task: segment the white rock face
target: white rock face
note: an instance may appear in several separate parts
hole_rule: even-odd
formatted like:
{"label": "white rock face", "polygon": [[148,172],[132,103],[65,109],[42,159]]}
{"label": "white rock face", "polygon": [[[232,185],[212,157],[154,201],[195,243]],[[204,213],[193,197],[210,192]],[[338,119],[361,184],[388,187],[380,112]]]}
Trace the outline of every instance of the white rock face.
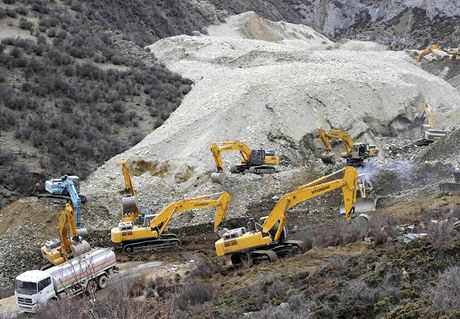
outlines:
{"label": "white rock face", "polygon": [[[381,43],[385,43],[394,48],[414,48],[421,49],[427,46],[426,41],[437,43],[447,47],[454,47],[458,44],[449,42],[456,39],[460,33],[459,21],[460,15],[460,1],[428,0],[386,0],[382,1],[354,0],[340,0],[336,1],[320,0],[313,0],[293,6],[302,14],[302,23],[312,26],[326,35],[334,39],[345,37],[364,40],[373,39]],[[433,38],[433,34],[437,34],[437,38]]]}
{"label": "white rock face", "polygon": [[[315,172],[313,167],[300,168],[298,149],[306,135],[314,134],[318,127],[347,130],[352,136],[368,142],[373,142],[383,149],[378,135],[397,134],[412,136],[410,131],[419,133],[419,128],[411,126],[424,103],[428,102],[435,112],[438,125],[453,130],[460,122],[460,93],[446,82],[418,68],[406,53],[390,51],[375,43],[353,41],[335,44],[309,27],[280,22],[275,23],[261,19],[252,12],[229,18],[228,23],[209,28],[209,35],[191,36],[178,36],[161,40],[149,46],[152,53],[170,69],[194,80],[195,84],[180,106],[163,125],[130,150],[113,158],[89,177],[82,191],[114,212],[121,209],[121,201],[116,191],[123,188],[120,162],[122,157],[130,162],[142,160],[164,165],[165,171],[161,178],[147,173],[133,179],[142,203],[160,209],[169,202],[183,198],[226,190],[232,193],[232,208],[241,213],[246,211],[250,204],[273,192],[283,194],[308,181]],[[282,172],[271,176],[231,175],[225,187],[211,184],[208,177],[215,165],[208,147],[213,141],[244,140],[250,147],[276,151],[291,160],[291,165],[282,168]],[[237,164],[240,159],[238,153],[224,153],[224,165]],[[189,172],[185,182],[177,184],[177,176]]]}

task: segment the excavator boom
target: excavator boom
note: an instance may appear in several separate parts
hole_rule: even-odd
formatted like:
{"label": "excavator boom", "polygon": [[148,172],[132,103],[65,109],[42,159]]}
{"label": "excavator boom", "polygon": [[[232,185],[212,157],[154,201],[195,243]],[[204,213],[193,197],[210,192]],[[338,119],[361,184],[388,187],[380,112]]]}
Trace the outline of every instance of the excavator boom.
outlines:
{"label": "excavator boom", "polygon": [[329,141],[329,138],[336,138],[340,139],[344,142],[346,150],[347,155],[352,153],[353,149],[354,143],[351,137],[346,132],[339,130],[335,130],[325,131],[320,128],[319,127],[318,132],[319,136],[324,146],[327,151],[332,151],[332,147]]}
{"label": "excavator boom", "polygon": [[[283,219],[285,220],[286,211],[299,203],[331,191],[338,188],[342,188],[343,197],[345,206],[347,222],[351,221],[353,212],[354,204],[356,201],[356,195],[358,176],[357,170],[352,167],[347,167],[327,176],[302,186],[291,192],[283,196],[277,203],[268,217],[264,222],[262,232],[267,233],[273,228],[276,223]],[[328,182],[323,182],[331,177],[340,173],[344,172],[343,178]],[[275,241],[279,239],[279,233],[273,238]],[[281,224],[278,230],[280,230],[283,225]]]}
{"label": "excavator boom", "polygon": [[[226,192],[225,192],[197,197],[171,203],[150,222],[150,229],[159,228],[158,235],[162,235],[169,222],[174,214],[184,211],[212,207],[216,207],[216,220],[214,226],[214,230],[216,233],[225,216],[231,196]],[[212,198],[220,194],[219,198],[214,199]]]}

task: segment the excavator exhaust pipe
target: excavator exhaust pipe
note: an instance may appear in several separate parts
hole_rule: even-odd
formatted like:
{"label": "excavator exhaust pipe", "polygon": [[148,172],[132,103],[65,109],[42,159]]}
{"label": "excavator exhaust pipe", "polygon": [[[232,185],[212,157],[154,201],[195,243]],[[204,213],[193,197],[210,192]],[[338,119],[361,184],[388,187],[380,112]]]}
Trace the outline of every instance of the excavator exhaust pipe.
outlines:
{"label": "excavator exhaust pipe", "polygon": [[223,185],[225,181],[226,177],[225,173],[221,172],[219,173],[212,173],[211,176],[211,181],[214,183]]}

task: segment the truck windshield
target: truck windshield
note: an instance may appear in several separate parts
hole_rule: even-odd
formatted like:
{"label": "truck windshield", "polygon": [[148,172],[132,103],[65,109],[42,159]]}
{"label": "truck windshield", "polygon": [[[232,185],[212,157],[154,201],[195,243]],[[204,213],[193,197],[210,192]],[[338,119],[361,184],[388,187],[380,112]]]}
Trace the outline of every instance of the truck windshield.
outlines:
{"label": "truck windshield", "polygon": [[37,283],[32,282],[28,282],[19,280],[16,280],[15,291],[21,294],[31,295],[37,293]]}

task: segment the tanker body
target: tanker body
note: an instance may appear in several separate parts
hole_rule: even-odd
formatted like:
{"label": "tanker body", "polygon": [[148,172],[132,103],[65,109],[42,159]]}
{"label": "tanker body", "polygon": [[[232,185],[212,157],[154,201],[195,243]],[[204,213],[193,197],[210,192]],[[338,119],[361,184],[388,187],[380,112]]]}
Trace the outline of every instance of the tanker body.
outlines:
{"label": "tanker body", "polygon": [[44,270],[32,270],[24,272],[16,277],[15,288],[15,294],[16,304],[19,310],[34,313],[45,307],[48,302],[52,299],[60,299],[64,297],[71,297],[86,292],[90,294],[95,293],[98,289],[102,289],[106,287],[110,276],[116,267],[115,253],[109,248],[95,248],[88,252],[74,258],[57,266]]}

